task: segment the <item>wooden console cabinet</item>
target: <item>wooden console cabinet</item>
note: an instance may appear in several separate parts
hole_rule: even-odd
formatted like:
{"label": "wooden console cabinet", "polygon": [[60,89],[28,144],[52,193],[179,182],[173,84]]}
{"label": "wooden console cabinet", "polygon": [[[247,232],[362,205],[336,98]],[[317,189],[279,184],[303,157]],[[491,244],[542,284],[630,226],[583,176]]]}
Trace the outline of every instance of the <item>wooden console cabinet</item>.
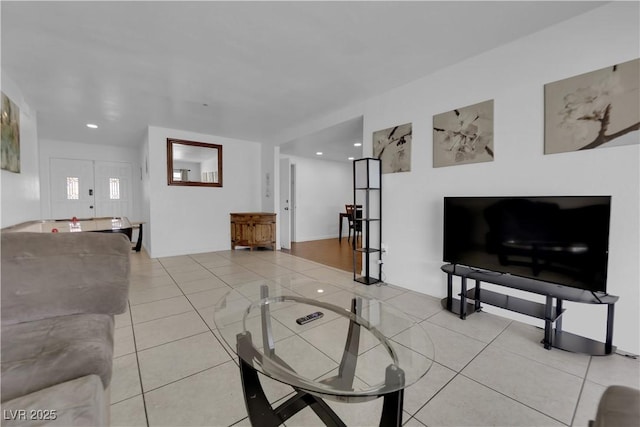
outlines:
{"label": "wooden console cabinet", "polygon": [[252,212],[248,213],[230,213],[231,239],[231,248],[234,249],[238,246],[250,247],[252,251],[255,247],[269,247],[274,251],[276,247],[276,214],[264,212]]}

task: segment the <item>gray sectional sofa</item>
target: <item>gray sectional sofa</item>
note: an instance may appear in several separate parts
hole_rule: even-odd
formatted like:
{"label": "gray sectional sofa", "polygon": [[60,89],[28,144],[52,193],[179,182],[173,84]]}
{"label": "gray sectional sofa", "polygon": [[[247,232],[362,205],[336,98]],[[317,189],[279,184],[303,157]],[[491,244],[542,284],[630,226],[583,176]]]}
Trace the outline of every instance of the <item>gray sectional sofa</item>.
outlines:
{"label": "gray sectional sofa", "polygon": [[112,370],[114,314],[124,313],[128,298],[131,245],[125,235],[114,233],[28,233],[3,231],[1,238],[1,377],[2,426],[62,425],[67,426],[100,426],[109,424],[109,387]]}

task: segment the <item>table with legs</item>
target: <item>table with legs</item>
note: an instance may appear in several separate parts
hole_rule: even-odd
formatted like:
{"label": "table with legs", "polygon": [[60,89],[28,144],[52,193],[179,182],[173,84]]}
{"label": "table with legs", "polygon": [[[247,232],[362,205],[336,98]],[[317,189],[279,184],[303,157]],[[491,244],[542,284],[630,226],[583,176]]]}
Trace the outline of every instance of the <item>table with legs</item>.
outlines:
{"label": "table with legs", "polygon": [[348,222],[349,216],[346,212],[340,212],[339,215],[339,240],[340,242],[342,237],[343,219],[346,218]]}
{"label": "table with legs", "polygon": [[[363,402],[382,397],[384,402],[379,426],[401,426],[404,389],[422,377],[433,364],[433,346],[424,329],[399,310],[375,299],[354,294],[337,305],[322,300],[306,298],[297,294],[293,290],[265,284],[260,286],[259,299],[253,301],[230,296],[221,300],[215,309],[215,322],[223,338],[238,353],[240,373],[246,407],[252,426],[279,426],[306,407],[310,407],[326,426],[347,426],[326,401]],[[292,387],[295,394],[275,408],[270,404],[259,380],[260,373]],[[302,314],[323,313],[316,320],[300,324],[296,322]]]}
{"label": "table with legs", "polygon": [[63,232],[97,232],[120,233],[125,234],[131,240],[133,227],[130,221],[125,217],[107,217],[85,218],[78,219],[76,217],[69,219],[37,220],[26,222],[2,229],[6,232],[36,232],[40,233]]}

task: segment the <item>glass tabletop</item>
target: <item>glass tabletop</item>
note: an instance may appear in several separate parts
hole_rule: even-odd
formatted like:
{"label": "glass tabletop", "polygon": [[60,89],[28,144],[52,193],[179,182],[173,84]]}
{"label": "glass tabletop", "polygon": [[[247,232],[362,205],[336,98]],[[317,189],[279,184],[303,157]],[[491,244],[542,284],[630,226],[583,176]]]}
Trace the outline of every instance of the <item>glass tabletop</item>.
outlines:
{"label": "glass tabletop", "polygon": [[[305,283],[304,292],[272,284],[260,284],[255,282],[230,292],[217,303],[214,319],[221,336],[246,364],[264,375],[315,395],[341,401],[367,401],[404,388],[421,379],[432,365],[434,354],[433,345],[425,330],[406,314],[394,307],[370,296],[343,290],[322,296],[323,287],[333,288],[320,282]],[[312,319],[306,322],[308,315],[314,315]]]}
{"label": "glass tabletop", "polygon": [[60,232],[80,232],[97,231],[120,230],[133,227],[126,217],[101,217],[97,218],[88,218],[72,220],[73,219],[51,220],[37,220],[27,222],[3,229],[3,231],[12,232],[31,232],[50,233],[54,230]]}

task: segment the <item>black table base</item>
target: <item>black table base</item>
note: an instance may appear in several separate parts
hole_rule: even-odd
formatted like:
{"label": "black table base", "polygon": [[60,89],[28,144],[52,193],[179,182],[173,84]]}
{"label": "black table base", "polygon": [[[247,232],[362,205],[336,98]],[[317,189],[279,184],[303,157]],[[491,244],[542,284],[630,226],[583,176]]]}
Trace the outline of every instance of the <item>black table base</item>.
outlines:
{"label": "black table base", "polygon": [[[267,399],[259,379],[258,371],[249,361],[261,361],[263,356],[253,346],[250,332],[246,331],[237,335],[237,354],[242,356],[238,359],[245,402],[251,426],[270,427],[277,427],[308,406],[313,410],[327,427],[346,427],[346,425],[323,399],[292,385],[296,394],[274,409]],[[379,395],[370,396],[371,398],[384,397],[383,407],[379,425],[383,427],[402,426],[404,387],[404,371],[392,364],[385,369],[385,385],[394,391],[387,392],[381,391]],[[360,325],[351,319],[349,326],[344,352],[338,371],[338,375],[321,381],[326,384],[339,384],[341,389],[351,389],[355,375],[360,335]],[[263,326],[262,330],[265,354],[270,358],[277,361],[280,366],[285,367],[290,371],[295,371],[275,353],[275,347],[272,337],[269,310],[268,306],[262,306],[261,311]],[[353,298],[351,312],[355,314],[362,310],[362,300]],[[265,298],[268,292],[265,286],[261,291],[261,296]]]}
{"label": "black table base", "polygon": [[[258,372],[249,364],[240,359],[240,371],[244,397],[245,402],[250,421],[252,426],[269,427],[276,427],[281,425],[300,411],[309,406],[327,427],[346,427],[346,425],[327,403],[320,398],[304,391],[294,388],[296,394],[274,409],[266,397],[259,379]],[[383,407],[379,427],[402,426],[403,405],[404,389],[383,395]],[[386,376],[390,376],[388,368]],[[395,372],[390,374],[397,375]]]}

